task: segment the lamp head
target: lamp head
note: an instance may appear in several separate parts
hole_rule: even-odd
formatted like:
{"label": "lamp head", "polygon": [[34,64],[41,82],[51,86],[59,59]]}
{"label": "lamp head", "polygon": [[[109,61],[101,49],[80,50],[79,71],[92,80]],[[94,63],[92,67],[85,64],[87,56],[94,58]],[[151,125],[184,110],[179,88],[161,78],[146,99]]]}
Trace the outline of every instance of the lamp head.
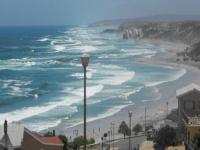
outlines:
{"label": "lamp head", "polygon": [[89,55],[87,54],[83,54],[81,57],[82,66],[85,67],[87,67],[89,62]]}

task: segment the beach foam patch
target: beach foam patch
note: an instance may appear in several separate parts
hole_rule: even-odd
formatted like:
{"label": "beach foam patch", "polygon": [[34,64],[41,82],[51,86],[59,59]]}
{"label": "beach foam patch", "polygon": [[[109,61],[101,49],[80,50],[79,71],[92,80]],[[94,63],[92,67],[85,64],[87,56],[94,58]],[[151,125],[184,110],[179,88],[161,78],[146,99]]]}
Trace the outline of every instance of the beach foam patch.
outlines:
{"label": "beach foam patch", "polygon": [[45,42],[50,40],[50,39],[46,37],[39,39],[36,41]]}
{"label": "beach foam patch", "polygon": [[54,49],[58,52],[63,51],[66,49],[64,45],[54,45]]}
{"label": "beach foam patch", "polygon": [[103,78],[99,80],[96,80],[97,83],[99,83],[107,85],[120,85],[134,78],[135,74],[135,72],[134,71],[130,71],[125,68],[115,65],[109,65],[97,64],[92,67],[99,68],[97,72],[96,73],[97,77],[98,75],[103,76]]}
{"label": "beach foam patch", "polygon": [[176,73],[169,78],[165,80],[152,82],[148,82],[147,81],[146,86],[152,87],[150,86],[156,86],[164,83],[171,82],[177,80],[183,76],[187,73],[186,69],[179,69],[181,70],[177,71],[177,73]]}

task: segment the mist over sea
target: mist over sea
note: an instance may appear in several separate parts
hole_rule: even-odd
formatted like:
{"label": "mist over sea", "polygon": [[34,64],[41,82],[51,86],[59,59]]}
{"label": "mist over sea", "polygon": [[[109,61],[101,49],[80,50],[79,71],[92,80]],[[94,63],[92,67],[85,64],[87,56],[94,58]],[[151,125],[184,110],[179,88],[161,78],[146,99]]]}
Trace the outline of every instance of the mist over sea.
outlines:
{"label": "mist over sea", "polygon": [[83,121],[83,71],[80,60],[80,55],[87,52],[90,56],[90,61],[87,73],[88,120],[92,120],[112,115],[129,105],[142,101],[141,102],[158,100],[161,96],[158,89],[155,86],[162,83],[176,80],[185,74],[187,70],[181,69],[177,69],[166,66],[156,66],[138,63],[138,60],[152,57],[159,53],[165,53],[165,49],[156,47],[149,44],[143,44],[123,39],[119,33],[107,33],[101,32],[105,29],[98,27],[82,27],[72,26],[50,27],[0,27],[0,122],[2,125],[5,118],[10,122],[20,123],[33,130],[39,131],[51,127],[58,125],[61,121],[65,121],[68,127],[73,126]]}

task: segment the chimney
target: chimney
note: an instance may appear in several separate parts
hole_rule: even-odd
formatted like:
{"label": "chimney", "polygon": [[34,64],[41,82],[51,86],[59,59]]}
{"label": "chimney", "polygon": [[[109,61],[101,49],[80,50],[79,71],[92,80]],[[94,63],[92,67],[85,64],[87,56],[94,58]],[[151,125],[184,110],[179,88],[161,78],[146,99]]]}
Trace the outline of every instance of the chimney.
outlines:
{"label": "chimney", "polygon": [[55,136],[55,130],[53,130],[53,136]]}
{"label": "chimney", "polygon": [[5,120],[4,125],[4,134],[7,135],[7,129],[8,125],[7,124],[7,120]]}

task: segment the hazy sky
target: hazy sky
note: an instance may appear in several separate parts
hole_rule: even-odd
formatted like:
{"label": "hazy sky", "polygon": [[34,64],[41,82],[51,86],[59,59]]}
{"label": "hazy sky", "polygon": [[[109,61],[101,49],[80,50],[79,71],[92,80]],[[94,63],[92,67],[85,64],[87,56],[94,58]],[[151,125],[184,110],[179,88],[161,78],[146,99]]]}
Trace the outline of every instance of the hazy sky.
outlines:
{"label": "hazy sky", "polygon": [[122,18],[132,18],[136,17],[156,15],[165,14],[193,14],[200,15],[200,0],[0,0],[0,25],[55,25],[78,24],[87,24],[99,20],[113,19]]}

